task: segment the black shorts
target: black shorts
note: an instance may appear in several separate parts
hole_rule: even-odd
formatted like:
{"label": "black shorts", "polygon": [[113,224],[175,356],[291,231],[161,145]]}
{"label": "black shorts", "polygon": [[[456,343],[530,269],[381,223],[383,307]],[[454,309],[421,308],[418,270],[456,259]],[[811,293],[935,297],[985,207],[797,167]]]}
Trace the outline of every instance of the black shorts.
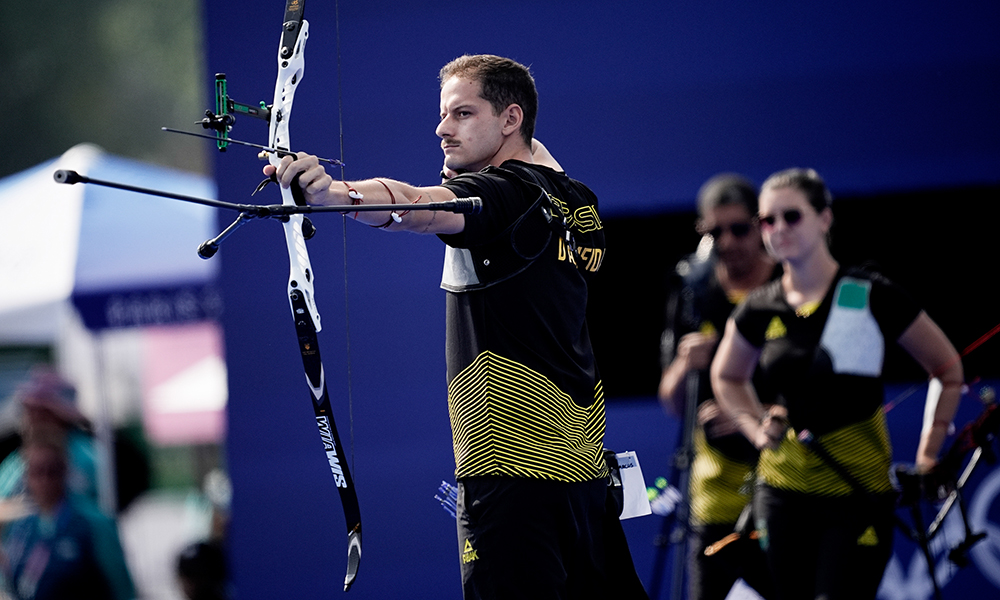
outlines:
{"label": "black shorts", "polygon": [[833,600],[874,600],[885,569],[892,552],[894,529],[894,498],[861,496],[822,497],[775,489],[761,484],[755,493],[754,506],[758,529],[762,529],[760,543],[766,554],[777,596],[785,600],[811,600],[818,598]]}
{"label": "black shorts", "polygon": [[[607,484],[604,479],[575,483],[496,477],[471,477],[459,481],[457,524],[464,598],[468,600],[529,600],[591,599],[621,597],[617,582],[623,558],[616,532],[607,533],[612,516],[620,533],[621,529],[616,515],[610,515],[607,506]],[[616,560],[609,564],[606,560],[609,537]],[[627,556],[627,565],[636,583],[631,557]],[[613,584],[617,593],[609,593]]]}

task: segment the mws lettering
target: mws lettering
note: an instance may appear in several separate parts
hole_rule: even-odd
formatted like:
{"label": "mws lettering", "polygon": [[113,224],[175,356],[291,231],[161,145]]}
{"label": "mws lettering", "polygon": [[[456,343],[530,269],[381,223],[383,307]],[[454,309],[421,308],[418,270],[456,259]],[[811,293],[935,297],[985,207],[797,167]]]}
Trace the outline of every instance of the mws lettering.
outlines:
{"label": "mws lettering", "polygon": [[336,449],[328,417],[316,417],[317,423],[328,460],[336,485],[340,488],[347,488],[347,484]]}

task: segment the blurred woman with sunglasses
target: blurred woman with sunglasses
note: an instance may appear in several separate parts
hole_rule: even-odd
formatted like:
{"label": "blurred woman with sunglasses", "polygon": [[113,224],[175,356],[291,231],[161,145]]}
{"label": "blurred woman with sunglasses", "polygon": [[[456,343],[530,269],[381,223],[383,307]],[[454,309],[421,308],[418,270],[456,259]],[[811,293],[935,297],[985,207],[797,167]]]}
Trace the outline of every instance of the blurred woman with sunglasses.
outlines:
{"label": "blurred woman with sunglasses", "polygon": [[[759,221],[765,246],[783,266],[783,277],[752,294],[731,316],[710,371],[717,401],[761,453],[753,508],[761,545],[766,551],[778,599],[874,599],[892,549],[894,497],[889,475],[891,449],[882,405],[884,396],[881,374],[886,343],[897,343],[944,386],[938,399],[930,398],[916,459],[917,469],[932,468],[957,408],[963,376],[959,355],[938,326],[900,288],[876,273],[841,267],[830,253],[827,238],[832,224],[831,195],[817,172],[807,169],[792,169],[775,173],[763,184],[759,201]],[[775,394],[777,405],[765,410],[749,380],[758,367],[765,386]]]}

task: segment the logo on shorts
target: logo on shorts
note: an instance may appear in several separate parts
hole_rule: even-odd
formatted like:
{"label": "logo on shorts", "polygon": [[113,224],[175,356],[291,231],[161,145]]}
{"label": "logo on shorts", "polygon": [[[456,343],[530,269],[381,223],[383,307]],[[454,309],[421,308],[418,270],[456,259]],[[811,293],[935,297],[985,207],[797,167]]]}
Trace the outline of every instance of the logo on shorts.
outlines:
{"label": "logo on shorts", "polygon": [[464,549],[462,555],[462,563],[467,564],[478,559],[478,554],[476,550],[472,548],[471,542],[467,539],[465,542]]}
{"label": "logo on shorts", "polygon": [[873,527],[869,526],[856,541],[859,546],[877,546],[879,542],[878,537]]}

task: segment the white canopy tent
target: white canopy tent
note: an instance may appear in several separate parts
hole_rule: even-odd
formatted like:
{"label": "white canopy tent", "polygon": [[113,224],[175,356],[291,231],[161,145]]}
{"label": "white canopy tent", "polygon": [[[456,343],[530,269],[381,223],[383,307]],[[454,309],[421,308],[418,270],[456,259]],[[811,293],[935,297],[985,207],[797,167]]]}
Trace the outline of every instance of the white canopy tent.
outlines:
{"label": "white canopy tent", "polygon": [[[60,157],[0,181],[0,344],[47,343],[57,338],[67,316],[66,300],[75,299],[90,329],[102,329],[192,321],[213,317],[218,313],[217,298],[195,298],[176,294],[209,284],[216,277],[217,263],[196,257],[197,245],[215,233],[215,208],[92,185],[59,185],[52,179],[56,169],[72,169],[89,176],[205,198],[216,196],[210,179],[108,155],[91,145],[78,145]],[[95,303],[97,297],[104,295],[108,302]]]}
{"label": "white canopy tent", "polygon": [[104,440],[113,425],[135,417],[141,412],[146,430],[154,443],[173,444],[222,441],[227,388],[220,334],[214,320],[221,310],[221,299],[214,285],[218,264],[197,257],[198,244],[217,234],[215,208],[93,185],[55,183],[53,173],[58,169],[70,169],[95,179],[111,180],[203,198],[215,198],[214,184],[208,178],[109,155],[92,145],[79,145],[52,160],[0,181],[0,347],[51,346],[59,371],[77,386],[80,409],[92,419]]}

